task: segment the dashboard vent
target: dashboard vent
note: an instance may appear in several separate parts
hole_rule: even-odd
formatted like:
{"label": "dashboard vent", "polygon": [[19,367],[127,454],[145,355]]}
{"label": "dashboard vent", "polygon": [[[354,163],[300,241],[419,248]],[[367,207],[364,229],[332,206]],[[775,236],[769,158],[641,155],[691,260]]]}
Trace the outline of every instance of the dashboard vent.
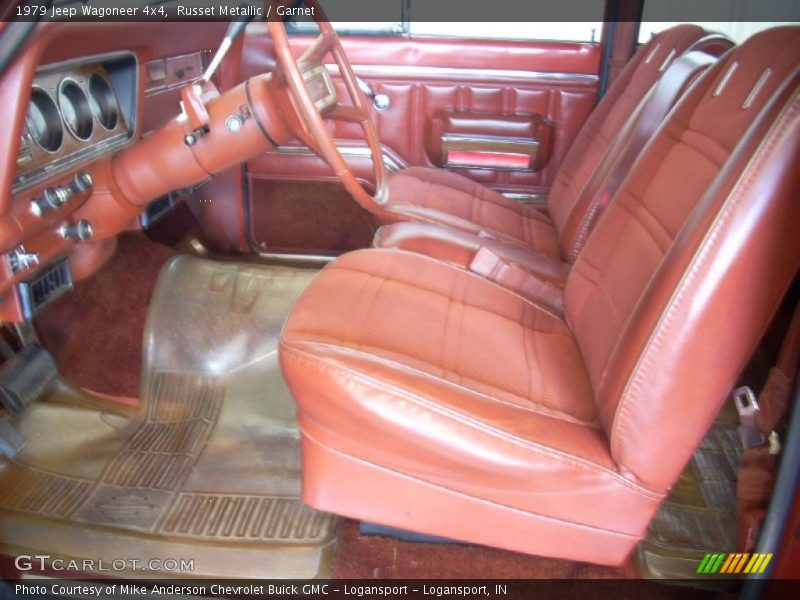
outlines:
{"label": "dashboard vent", "polygon": [[29,320],[40,309],[72,289],[73,283],[68,261],[65,257],[46,266],[40,270],[32,277],[18,284],[18,289],[24,317]]}

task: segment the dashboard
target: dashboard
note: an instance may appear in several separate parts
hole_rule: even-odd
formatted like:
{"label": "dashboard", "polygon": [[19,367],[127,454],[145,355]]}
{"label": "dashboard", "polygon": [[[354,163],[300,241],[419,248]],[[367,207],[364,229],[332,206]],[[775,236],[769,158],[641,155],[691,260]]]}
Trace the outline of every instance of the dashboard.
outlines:
{"label": "dashboard", "polygon": [[0,156],[0,321],[17,322],[32,318],[37,311],[71,288],[74,281],[94,273],[114,252],[119,231],[141,228],[142,206],[132,206],[120,192],[112,166],[116,157],[135,148],[155,130],[171,122],[181,113],[180,89],[199,78],[209,55],[222,41],[228,23],[75,23],[40,23],[0,79],[0,146],[9,150]]}

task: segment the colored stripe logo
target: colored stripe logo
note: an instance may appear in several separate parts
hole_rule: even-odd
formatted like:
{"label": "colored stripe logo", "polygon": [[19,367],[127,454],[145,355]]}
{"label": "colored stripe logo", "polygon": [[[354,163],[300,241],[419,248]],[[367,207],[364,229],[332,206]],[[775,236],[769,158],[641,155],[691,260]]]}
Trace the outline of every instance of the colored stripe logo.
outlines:
{"label": "colored stripe logo", "polygon": [[697,569],[696,573],[701,574],[760,574],[764,573],[773,556],[773,553],[710,553],[705,555]]}

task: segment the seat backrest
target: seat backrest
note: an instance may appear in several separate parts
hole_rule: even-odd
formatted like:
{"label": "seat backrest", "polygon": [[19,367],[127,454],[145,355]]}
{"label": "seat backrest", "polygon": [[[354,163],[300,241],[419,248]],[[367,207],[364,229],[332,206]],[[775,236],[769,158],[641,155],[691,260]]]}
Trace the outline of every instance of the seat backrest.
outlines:
{"label": "seat backrest", "polygon": [[697,25],[679,25],[657,34],[646,44],[639,49],[614,81],[582,127],[564,158],[548,195],[548,209],[558,232],[563,231],[576,199],[597,168],[615,138],[636,108],[672,60],[684,52],[705,35],[705,31]]}
{"label": "seat backrest", "polygon": [[620,470],[655,490],[664,491],[674,482],[726,397],[800,264],[800,204],[795,195],[800,186],[800,26],[763,31],[732,51],[709,69],[681,100],[623,182],[569,274],[565,291],[565,314],[578,343],[591,380],[601,421],[609,438],[611,453]]}
{"label": "seat backrest", "polygon": [[665,120],[669,112],[691,85],[717,59],[712,55],[698,50],[688,52],[674,59],[644,98],[615,138],[597,168],[573,202],[573,207],[559,236],[562,257],[571,263],[575,261],[594,227],[610,201],[648,143]]}

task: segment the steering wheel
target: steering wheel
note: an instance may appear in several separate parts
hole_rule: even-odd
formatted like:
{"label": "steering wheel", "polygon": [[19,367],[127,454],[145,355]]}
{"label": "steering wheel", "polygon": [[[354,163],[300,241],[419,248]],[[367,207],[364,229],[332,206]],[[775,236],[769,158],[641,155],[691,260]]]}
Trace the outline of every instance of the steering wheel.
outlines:
{"label": "steering wheel", "polygon": [[[338,36],[316,0],[306,0],[305,4],[314,10],[314,18],[320,30],[319,36],[299,59],[294,56],[284,24],[279,20],[268,20],[269,30],[274,42],[278,68],[273,76],[285,89],[290,100],[296,121],[286,114],[290,127],[301,141],[327,162],[352,196],[362,207],[371,212],[379,212],[384,188],[385,170],[376,127],[371,117],[370,103],[358,83],[358,79],[342,47]],[[325,124],[326,119],[359,124],[371,153],[376,189],[375,195],[370,194],[357,179],[353,171],[344,159]],[[332,56],[346,88],[351,104],[341,104],[327,67],[323,61],[329,52]]]}

